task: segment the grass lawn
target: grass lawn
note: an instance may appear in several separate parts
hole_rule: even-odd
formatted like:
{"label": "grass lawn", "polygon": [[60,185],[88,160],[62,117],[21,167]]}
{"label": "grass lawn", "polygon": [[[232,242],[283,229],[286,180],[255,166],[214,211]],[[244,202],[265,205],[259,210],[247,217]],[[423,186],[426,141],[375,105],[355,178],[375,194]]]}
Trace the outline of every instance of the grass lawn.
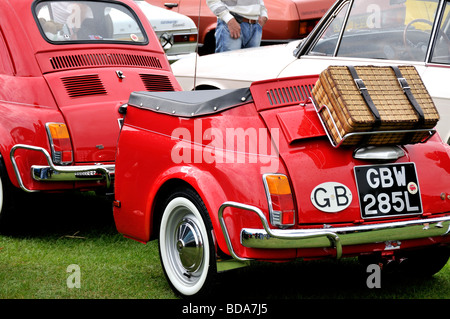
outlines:
{"label": "grass lawn", "polygon": [[[115,230],[110,202],[98,197],[76,194],[39,198],[20,223],[20,230],[10,235],[0,235],[0,299],[176,299],[165,279],[159,260],[157,241],[145,245],[123,237]],[[253,267],[245,268],[222,274],[217,285],[217,301],[225,298],[261,300],[286,299],[450,299],[450,264],[430,280],[400,279],[395,276],[382,277],[381,288],[368,289],[365,281],[369,275],[359,264],[356,259],[345,259],[340,261],[315,261],[280,264],[255,263]],[[68,287],[74,282],[69,280],[75,273],[67,270],[70,265],[78,265],[80,287]],[[35,205],[50,205],[54,208],[43,211],[36,210]]]}

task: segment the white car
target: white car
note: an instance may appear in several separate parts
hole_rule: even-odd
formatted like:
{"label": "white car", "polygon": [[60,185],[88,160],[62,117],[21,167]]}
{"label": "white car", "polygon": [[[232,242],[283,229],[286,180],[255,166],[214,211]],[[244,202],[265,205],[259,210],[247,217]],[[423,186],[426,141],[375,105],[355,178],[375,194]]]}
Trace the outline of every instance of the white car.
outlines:
{"label": "white car", "polygon": [[169,61],[173,62],[192,53],[196,52],[198,36],[198,30],[192,19],[184,15],[161,8],[150,4],[145,1],[135,1],[147,17],[159,39],[162,46],[165,51]]}
{"label": "white car", "polygon": [[305,40],[292,42],[286,45],[281,45],[240,50],[183,60],[172,64],[173,72],[184,90],[217,88],[221,89],[245,87],[258,80],[301,75],[318,74],[330,65],[415,65],[440,114],[437,130],[444,141],[450,143],[450,90],[447,80],[450,76],[450,2],[445,0],[338,0],[330,9]]}

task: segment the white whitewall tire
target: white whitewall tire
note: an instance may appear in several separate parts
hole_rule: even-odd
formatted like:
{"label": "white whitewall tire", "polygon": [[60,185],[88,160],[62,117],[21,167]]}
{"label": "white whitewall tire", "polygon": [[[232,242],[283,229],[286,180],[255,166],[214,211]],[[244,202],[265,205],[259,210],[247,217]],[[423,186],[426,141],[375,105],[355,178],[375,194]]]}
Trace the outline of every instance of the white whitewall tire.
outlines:
{"label": "white whitewall tire", "polygon": [[159,240],[159,246],[161,262],[166,277],[174,290],[183,297],[191,297],[204,295],[208,289],[212,286],[215,279],[216,269],[215,249],[213,245],[212,234],[212,228],[209,216],[203,203],[198,195],[190,189],[186,189],[181,191],[176,192],[170,196],[165,206],[160,225]]}

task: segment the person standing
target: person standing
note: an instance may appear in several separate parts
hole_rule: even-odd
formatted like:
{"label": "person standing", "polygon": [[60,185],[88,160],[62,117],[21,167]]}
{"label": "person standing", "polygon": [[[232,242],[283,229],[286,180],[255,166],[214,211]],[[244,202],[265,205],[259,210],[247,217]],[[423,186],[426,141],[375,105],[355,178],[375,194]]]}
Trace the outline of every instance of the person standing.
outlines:
{"label": "person standing", "polygon": [[245,48],[260,46],[262,35],[262,29],[268,18],[268,13],[263,0],[206,0],[207,4],[210,9],[218,18],[215,35],[216,41],[216,48],[215,52],[221,52]]}

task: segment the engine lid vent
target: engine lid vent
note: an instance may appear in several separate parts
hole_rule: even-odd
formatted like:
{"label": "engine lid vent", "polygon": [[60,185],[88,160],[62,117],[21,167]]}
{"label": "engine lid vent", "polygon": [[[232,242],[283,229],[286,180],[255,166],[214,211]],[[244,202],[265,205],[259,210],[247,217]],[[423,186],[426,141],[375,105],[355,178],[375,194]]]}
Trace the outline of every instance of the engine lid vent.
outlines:
{"label": "engine lid vent", "polygon": [[267,90],[267,97],[270,105],[274,106],[281,105],[304,102],[311,97],[311,91],[314,85],[295,85],[291,86],[281,87]]}
{"label": "engine lid vent", "polygon": [[174,91],[174,88],[169,78],[169,77],[163,75],[151,74],[140,74],[140,76],[142,80],[147,91]]}
{"label": "engine lid vent", "polygon": [[50,63],[53,69],[57,70],[84,67],[101,66],[123,66],[142,67],[146,67],[162,69],[161,63],[159,59],[153,56],[121,53],[93,53],[91,54],[80,54],[56,56],[50,57]]}
{"label": "engine lid vent", "polygon": [[275,79],[253,82],[250,89],[258,111],[274,108],[292,105],[300,105],[309,102],[312,92],[312,90],[318,79],[319,75],[309,75],[305,76],[300,76]]}
{"label": "engine lid vent", "polygon": [[97,95],[108,94],[102,82],[97,74],[90,74],[92,75],[73,76],[61,78],[64,86],[68,94],[72,98],[93,95]]}

